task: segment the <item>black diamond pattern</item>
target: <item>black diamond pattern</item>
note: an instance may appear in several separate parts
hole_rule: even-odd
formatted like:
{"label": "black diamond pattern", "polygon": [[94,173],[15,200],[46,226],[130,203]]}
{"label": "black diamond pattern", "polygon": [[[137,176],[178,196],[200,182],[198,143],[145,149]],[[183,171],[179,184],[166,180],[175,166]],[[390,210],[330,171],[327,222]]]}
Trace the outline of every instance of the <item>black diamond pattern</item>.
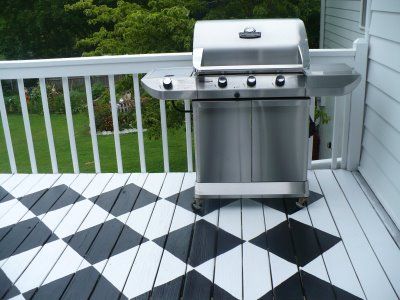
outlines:
{"label": "black diamond pattern", "polygon": [[9,200],[14,199],[14,197],[6,190],[0,186],[0,203],[5,202]]}
{"label": "black diamond pattern", "polygon": [[[18,290],[0,268],[0,296],[8,298],[18,295],[22,292],[25,298],[45,299],[62,297],[68,299],[87,298],[128,299],[107,278],[92,266],[97,263],[122,253],[147,241],[145,237],[115,218],[159,200],[158,196],[134,184],[128,184],[89,199],[95,204],[111,214],[109,220],[76,233],[63,239],[71,247],[83,258],[92,265],[30,291]],[[157,245],[191,267],[196,268],[138,296],[133,299],[177,299],[182,296],[186,299],[207,299],[211,296],[215,299],[236,299],[222,287],[215,284],[200,273],[198,266],[245,243],[242,239],[201,218],[216,211],[222,206],[228,205],[238,199],[215,199],[204,202],[203,211],[193,213],[198,214],[196,223],[184,226],[154,240]],[[253,238],[249,242],[278,256],[291,263],[303,267],[339,242],[340,238],[334,236],[293,219],[289,216],[303,208],[298,207],[293,199],[253,199],[288,216],[287,220]],[[39,218],[34,217],[0,229],[0,260],[16,255],[58,239]],[[303,299],[303,292],[307,299],[359,299],[349,293],[322,280],[311,274],[302,271],[286,279],[272,290],[267,292],[261,299]],[[65,185],[60,185],[24,196],[19,200],[33,213],[38,216],[85,199],[82,195]],[[192,205],[194,193],[193,187],[165,199],[186,210],[193,212]],[[0,202],[8,201],[14,197],[0,187]],[[324,196],[314,192],[310,192],[309,204],[319,200]]]}

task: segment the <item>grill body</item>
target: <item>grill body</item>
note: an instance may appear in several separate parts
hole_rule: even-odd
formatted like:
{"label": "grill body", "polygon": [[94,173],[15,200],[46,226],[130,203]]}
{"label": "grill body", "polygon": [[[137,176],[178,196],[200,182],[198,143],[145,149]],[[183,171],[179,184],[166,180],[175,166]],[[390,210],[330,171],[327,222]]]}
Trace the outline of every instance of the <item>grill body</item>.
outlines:
{"label": "grill body", "polygon": [[247,20],[201,21],[196,23],[193,42],[193,68],[181,68],[157,69],[147,74],[142,80],[145,89],[154,97],[161,99],[192,99],[196,163],[196,179],[195,192],[196,198],[269,197],[307,197],[309,192],[307,178],[310,108],[310,98],[314,96],[343,95],[351,92],[357,85],[360,80],[359,75],[346,65],[333,65],[313,66],[310,61],[307,37],[303,22],[297,19],[275,19],[273,20]]}

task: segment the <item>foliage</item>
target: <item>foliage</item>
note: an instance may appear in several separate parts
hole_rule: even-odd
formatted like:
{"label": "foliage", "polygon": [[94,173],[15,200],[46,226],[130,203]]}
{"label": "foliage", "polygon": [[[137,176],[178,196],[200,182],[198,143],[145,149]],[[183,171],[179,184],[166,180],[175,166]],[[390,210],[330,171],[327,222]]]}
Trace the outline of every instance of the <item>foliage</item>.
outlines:
{"label": "foliage", "polygon": [[[46,86],[49,109],[50,113],[55,114],[65,114],[64,97],[62,91],[57,90],[54,85],[47,84]],[[43,114],[43,109],[41,97],[40,87],[36,85],[29,89],[26,95],[26,100],[28,109],[30,113],[35,114]],[[86,110],[86,96],[85,92],[81,89],[75,89],[70,90],[71,110],[73,114],[75,114]],[[21,112],[20,100],[19,95],[10,95],[5,97],[5,103],[6,109],[8,113],[15,113],[20,114]]]}
{"label": "foliage", "polygon": [[326,124],[330,122],[331,118],[327,112],[326,113],[325,107],[319,105],[320,101],[318,100],[314,102],[316,103],[314,114],[314,119],[318,127],[321,124]]}
{"label": "foliage", "polygon": [[75,1],[71,0],[35,0],[31,1],[21,0],[2,0],[0,10],[0,54],[4,56],[8,59],[52,58],[59,57],[80,56],[81,52],[76,46],[76,42],[89,34],[89,28],[85,26],[86,22],[84,16],[79,12],[65,12],[64,5]]}

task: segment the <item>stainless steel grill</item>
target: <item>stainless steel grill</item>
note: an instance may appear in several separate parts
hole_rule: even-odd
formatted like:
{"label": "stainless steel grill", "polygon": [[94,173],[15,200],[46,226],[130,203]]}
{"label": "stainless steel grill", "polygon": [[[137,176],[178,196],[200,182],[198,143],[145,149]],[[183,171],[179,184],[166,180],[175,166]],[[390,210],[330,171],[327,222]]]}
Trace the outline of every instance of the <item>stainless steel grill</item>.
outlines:
{"label": "stainless steel grill", "polygon": [[345,64],[311,66],[307,37],[303,22],[297,19],[275,19],[273,20],[239,20],[199,21],[195,25],[193,47],[193,68],[158,69],[149,73],[142,79],[145,89],[153,96],[160,99],[192,99],[196,153],[196,169],[197,177],[195,189],[196,198],[241,197],[308,197],[307,168],[309,129],[309,105],[311,96],[343,95],[351,92],[360,81],[359,75]]}

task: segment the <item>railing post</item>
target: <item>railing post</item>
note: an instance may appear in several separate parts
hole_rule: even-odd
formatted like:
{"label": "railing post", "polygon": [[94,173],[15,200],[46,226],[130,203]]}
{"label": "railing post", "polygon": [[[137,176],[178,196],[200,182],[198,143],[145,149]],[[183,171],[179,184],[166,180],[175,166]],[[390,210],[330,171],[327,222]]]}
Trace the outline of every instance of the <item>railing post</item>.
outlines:
{"label": "railing post", "polygon": [[120,141],[120,137],[118,117],[115,89],[115,84],[114,75],[109,75],[108,77],[110,96],[111,108],[113,124],[114,138],[117,163],[117,165],[118,173],[122,173],[123,171],[122,159]]}
{"label": "railing post", "polygon": [[23,79],[18,79],[17,78],[19,95],[23,120],[26,138],[27,143],[28,147],[28,151],[31,167],[32,173],[37,173],[37,169],[35,153],[33,143],[32,135],[29,118],[26,99],[25,90]]}
{"label": "railing post", "polygon": [[351,100],[349,122],[349,133],[347,149],[347,163],[346,161],[347,170],[356,170],[359,164],[361,151],[361,145],[363,129],[365,96],[368,56],[368,43],[363,39],[357,39],[353,44],[356,51],[355,60],[355,70],[361,74],[361,82],[353,92],[351,96]]}
{"label": "railing post", "polygon": [[[186,112],[185,115],[185,120],[186,140],[187,160],[187,168],[188,172],[193,172],[193,162],[192,145],[191,124],[191,116],[190,112]],[[184,100],[184,103],[185,111],[190,111],[191,106],[190,104],[190,100]]]}
{"label": "railing post", "polygon": [[144,146],[143,130],[142,119],[141,106],[140,87],[139,83],[138,74],[133,74],[134,91],[135,105],[136,118],[137,128],[138,139],[139,153],[141,172],[144,173],[146,172],[146,164]]}
{"label": "railing post", "polygon": [[7,114],[5,105],[4,98],[1,81],[0,82],[0,113],[2,121],[3,128],[6,144],[7,151],[9,159],[10,167],[12,173],[17,173],[17,169],[15,159],[12,142],[10,132]]}
{"label": "railing post", "polygon": [[58,169],[56,153],[54,143],[53,133],[52,128],[49,109],[48,102],[45,78],[40,78],[39,81],[40,88],[42,101],[43,112],[44,116],[46,131],[48,142],[50,156],[51,160],[52,168],[53,173],[58,173]]}
{"label": "railing post", "polygon": [[342,98],[340,97],[334,97],[334,107],[333,126],[333,130],[331,148],[332,157],[331,164],[331,169],[337,169],[338,165],[338,159],[337,161],[338,155],[338,143],[340,136],[339,132],[340,133],[339,129],[341,121],[340,116],[341,110],[341,106]]}
{"label": "railing post", "polygon": [[163,150],[164,170],[165,172],[169,172],[169,160],[168,143],[167,124],[166,113],[166,109],[165,104],[166,106],[165,100],[159,100],[160,104],[161,127],[162,135],[162,146]]}

